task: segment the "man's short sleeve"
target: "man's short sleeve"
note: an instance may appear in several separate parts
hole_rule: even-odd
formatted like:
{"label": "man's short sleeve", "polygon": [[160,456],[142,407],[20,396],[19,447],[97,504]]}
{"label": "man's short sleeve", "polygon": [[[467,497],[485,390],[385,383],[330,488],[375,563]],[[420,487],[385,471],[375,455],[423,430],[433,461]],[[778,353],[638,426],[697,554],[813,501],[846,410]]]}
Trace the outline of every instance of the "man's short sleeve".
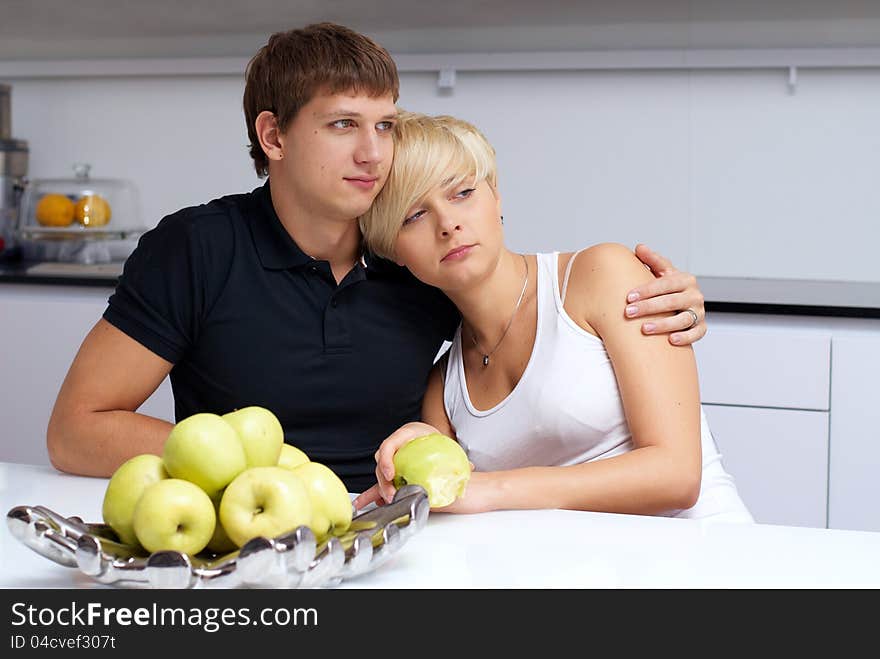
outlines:
{"label": "man's short sleeve", "polygon": [[204,256],[205,246],[198,233],[206,218],[193,217],[192,209],[186,209],[163,219],[157,226],[141,237],[136,248],[126,261],[122,275],[103,315],[106,320],[162,358],[173,363],[179,362],[197,338],[206,303],[206,291],[210,289],[211,272]]}

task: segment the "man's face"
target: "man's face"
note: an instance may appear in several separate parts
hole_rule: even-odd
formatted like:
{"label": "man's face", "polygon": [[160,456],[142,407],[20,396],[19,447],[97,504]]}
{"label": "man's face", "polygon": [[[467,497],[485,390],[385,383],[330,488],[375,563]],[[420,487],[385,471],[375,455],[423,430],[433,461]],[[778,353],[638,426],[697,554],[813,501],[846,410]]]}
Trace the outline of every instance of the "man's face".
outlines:
{"label": "man's face", "polygon": [[[284,188],[283,195],[290,193],[298,210],[313,216],[336,220],[350,220],[364,213],[370,206],[387,179],[393,155],[392,131],[397,111],[391,94],[379,97],[343,93],[317,95],[301,108],[281,138],[285,157],[277,162]],[[273,191],[278,182],[273,178]]]}

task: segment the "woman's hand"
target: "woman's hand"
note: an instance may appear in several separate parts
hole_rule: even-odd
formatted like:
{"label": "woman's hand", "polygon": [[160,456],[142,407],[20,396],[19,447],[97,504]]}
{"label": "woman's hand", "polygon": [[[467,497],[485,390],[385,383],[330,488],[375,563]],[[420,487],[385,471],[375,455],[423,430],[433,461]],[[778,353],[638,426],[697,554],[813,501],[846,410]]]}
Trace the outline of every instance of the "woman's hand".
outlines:
{"label": "woman's hand", "polygon": [[701,339],[706,333],[704,297],[693,275],[677,270],[669,260],[642,244],[635,247],[635,254],[654,274],[656,278],[652,281],[630,291],[627,297],[626,317],[633,318],[667,312],[678,312],[666,318],[653,320],[643,325],[641,330],[646,334],[659,334],[668,333],[670,343],[677,345],[689,345]]}
{"label": "woman's hand", "polygon": [[439,432],[435,427],[421,422],[410,422],[401,427],[384,440],[375,454],[377,484],[356,497],[353,502],[355,509],[359,510],[374,502],[379,506],[392,501],[396,489],[393,484],[394,472],[393,456],[400,447],[412,440],[425,435]]}
{"label": "woman's hand", "polygon": [[[454,513],[474,513],[491,511],[497,509],[491,502],[491,472],[472,472],[465,493],[451,504],[443,507],[432,508],[431,513],[443,512]],[[360,510],[374,501],[377,505],[385,505],[386,501],[380,493],[378,484],[358,496],[353,502],[356,510]],[[473,463],[470,467],[473,471]]]}

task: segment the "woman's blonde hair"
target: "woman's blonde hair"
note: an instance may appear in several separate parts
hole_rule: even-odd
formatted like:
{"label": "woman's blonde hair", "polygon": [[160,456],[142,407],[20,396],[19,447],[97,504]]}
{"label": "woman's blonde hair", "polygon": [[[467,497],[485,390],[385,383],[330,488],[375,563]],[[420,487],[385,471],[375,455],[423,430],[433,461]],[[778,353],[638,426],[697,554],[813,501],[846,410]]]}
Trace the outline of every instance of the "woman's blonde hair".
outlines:
{"label": "woman's blonde hair", "polygon": [[467,179],[472,179],[474,184],[486,179],[493,188],[497,187],[496,152],[479,130],[468,122],[449,116],[432,116],[404,111],[399,114],[394,130],[394,155],[388,180],[368,211],[358,219],[367,249],[384,258],[393,259],[395,242],[408,210],[431,190],[439,185],[456,186]]}

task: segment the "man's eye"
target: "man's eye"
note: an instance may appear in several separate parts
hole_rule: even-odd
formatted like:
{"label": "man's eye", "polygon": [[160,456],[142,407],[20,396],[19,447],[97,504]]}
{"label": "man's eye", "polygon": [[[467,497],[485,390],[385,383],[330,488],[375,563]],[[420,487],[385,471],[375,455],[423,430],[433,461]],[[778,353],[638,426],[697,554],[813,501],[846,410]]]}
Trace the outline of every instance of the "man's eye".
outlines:
{"label": "man's eye", "polygon": [[390,121],[384,121],[377,124],[377,129],[381,132],[388,132],[394,129],[394,122]]}
{"label": "man's eye", "polygon": [[419,219],[426,211],[420,210],[405,218],[403,224],[406,225],[411,223]]}
{"label": "man's eye", "polygon": [[348,128],[352,127],[354,124],[353,120],[349,119],[339,119],[341,120],[334,121],[331,125],[336,128],[342,128],[340,129]]}

